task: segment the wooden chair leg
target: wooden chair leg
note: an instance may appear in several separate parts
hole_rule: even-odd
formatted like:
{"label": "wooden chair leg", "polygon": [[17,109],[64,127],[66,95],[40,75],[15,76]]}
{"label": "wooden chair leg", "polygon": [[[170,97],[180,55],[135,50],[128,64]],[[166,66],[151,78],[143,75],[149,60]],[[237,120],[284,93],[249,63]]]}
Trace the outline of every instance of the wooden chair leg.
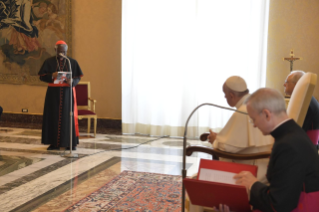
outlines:
{"label": "wooden chair leg", "polygon": [[88,118],[88,126],[87,133],[90,134],[91,124],[91,118]]}
{"label": "wooden chair leg", "polygon": [[97,121],[97,117],[95,117],[94,120],[94,137],[96,137]]}

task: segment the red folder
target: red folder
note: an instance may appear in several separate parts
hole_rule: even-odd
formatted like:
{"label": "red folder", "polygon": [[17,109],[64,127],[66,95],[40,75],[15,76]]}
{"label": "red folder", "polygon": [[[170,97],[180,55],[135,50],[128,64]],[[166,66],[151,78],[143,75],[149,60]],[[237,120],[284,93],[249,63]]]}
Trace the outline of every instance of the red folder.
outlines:
{"label": "red folder", "polygon": [[[248,212],[252,210],[249,203],[248,196],[245,186],[234,185],[193,179],[186,178],[182,180],[189,197],[192,204],[207,207],[214,207],[218,208],[220,204],[224,204],[230,206],[230,211],[243,212]],[[200,174],[201,168],[211,169],[216,170],[230,172],[234,173],[238,173],[242,171],[250,171],[255,177],[257,174],[257,166],[251,165],[228,162],[212,160],[201,159],[200,164],[199,170],[197,178],[198,178]]]}

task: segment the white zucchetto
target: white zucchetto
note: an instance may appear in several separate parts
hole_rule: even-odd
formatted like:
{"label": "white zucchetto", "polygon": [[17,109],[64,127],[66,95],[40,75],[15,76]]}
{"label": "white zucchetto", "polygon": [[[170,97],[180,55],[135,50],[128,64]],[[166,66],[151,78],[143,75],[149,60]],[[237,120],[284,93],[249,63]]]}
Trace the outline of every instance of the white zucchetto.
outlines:
{"label": "white zucchetto", "polygon": [[238,76],[233,76],[229,77],[225,82],[225,85],[232,90],[238,92],[243,92],[247,90],[247,86],[245,80],[242,78]]}

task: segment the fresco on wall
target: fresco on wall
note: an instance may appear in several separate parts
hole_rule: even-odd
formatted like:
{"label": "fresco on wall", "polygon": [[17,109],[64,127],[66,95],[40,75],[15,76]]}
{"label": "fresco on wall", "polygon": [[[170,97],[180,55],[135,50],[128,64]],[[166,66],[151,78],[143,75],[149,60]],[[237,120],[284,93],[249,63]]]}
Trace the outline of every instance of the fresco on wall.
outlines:
{"label": "fresco on wall", "polygon": [[39,79],[37,74],[44,60],[55,55],[54,45],[56,41],[61,40],[67,41],[70,47],[70,32],[69,28],[70,18],[69,10],[70,6],[70,0],[0,0],[0,83],[5,84],[15,84],[44,85]]}

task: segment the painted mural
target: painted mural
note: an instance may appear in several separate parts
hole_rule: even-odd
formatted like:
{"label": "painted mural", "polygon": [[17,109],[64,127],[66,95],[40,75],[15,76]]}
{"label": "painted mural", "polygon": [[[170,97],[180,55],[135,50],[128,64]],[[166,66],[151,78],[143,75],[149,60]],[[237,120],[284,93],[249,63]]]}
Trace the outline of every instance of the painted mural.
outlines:
{"label": "painted mural", "polygon": [[38,72],[44,60],[55,55],[54,45],[57,40],[69,40],[67,30],[69,18],[67,14],[69,5],[65,0],[0,0],[0,83],[5,84],[17,84],[40,85],[42,84],[38,78]]}

